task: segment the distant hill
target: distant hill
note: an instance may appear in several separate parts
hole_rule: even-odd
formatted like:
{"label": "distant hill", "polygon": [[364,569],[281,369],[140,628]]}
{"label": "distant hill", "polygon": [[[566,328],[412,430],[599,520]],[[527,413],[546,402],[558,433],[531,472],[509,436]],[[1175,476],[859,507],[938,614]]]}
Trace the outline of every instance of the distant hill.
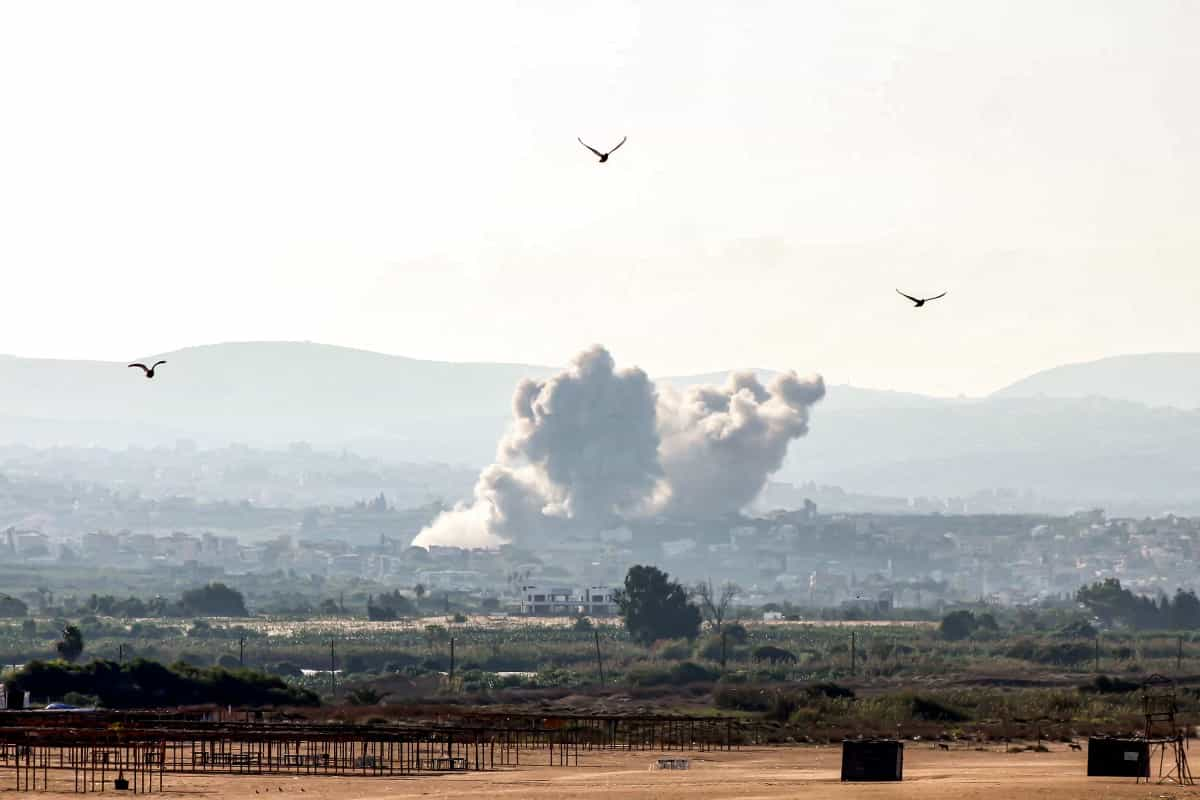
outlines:
{"label": "distant hill", "polygon": [[[326,446],[352,446],[359,450],[419,460],[480,464],[490,461],[511,414],[512,390],[522,377],[548,377],[560,368],[540,365],[436,362],[306,342],[251,342],[208,345],[143,356],[141,361],[168,360],[153,381],[120,363],[0,357],[0,441],[36,444],[154,445],[185,436],[212,445],[233,441],[269,445],[305,440]],[[850,394],[855,405],[890,405],[893,393],[845,388],[831,390],[831,395]],[[725,373],[664,379],[677,387],[700,382],[724,382]]]}
{"label": "distant hill", "polygon": [[[412,463],[439,462],[477,467],[490,462],[511,413],[512,390],[520,378],[551,375],[559,368],[535,365],[450,363],[420,360],[312,343],[261,342],[220,344],[145,356],[169,361],[152,382],[119,363],[0,357],[0,442],[38,445],[156,446],[187,437],[209,447],[234,442],[274,447],[298,440]],[[993,488],[1010,488],[1087,503],[1136,502],[1162,509],[1200,506],[1200,411],[1173,409],[1196,391],[1200,354],[1126,357],[1061,368],[1063,374],[1083,376],[1069,381],[1048,370],[984,399],[944,399],[833,384],[814,412],[809,436],[793,445],[778,480],[839,485],[851,491],[892,496],[953,496]],[[724,382],[726,373],[661,378],[672,386]],[[1088,396],[1104,393],[1127,396],[1127,400]]]}
{"label": "distant hill", "polygon": [[1141,403],[1152,407],[1165,406],[1187,409],[1200,408],[1200,353],[1153,353],[1115,356],[1094,361],[1065,365],[1038,372],[994,393],[993,397],[1034,397],[1039,396],[1063,398],[1104,397]]}

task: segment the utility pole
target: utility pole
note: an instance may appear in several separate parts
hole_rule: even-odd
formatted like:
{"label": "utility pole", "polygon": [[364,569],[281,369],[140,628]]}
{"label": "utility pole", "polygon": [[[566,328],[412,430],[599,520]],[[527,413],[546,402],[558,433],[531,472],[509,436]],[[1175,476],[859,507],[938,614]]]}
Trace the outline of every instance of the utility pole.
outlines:
{"label": "utility pole", "polygon": [[119,656],[118,660],[120,664],[124,664],[124,645],[119,643]]}
{"label": "utility pole", "polygon": [[335,657],[335,642],[331,638],[330,647],[330,673],[331,695],[332,699],[336,699]]}
{"label": "utility pole", "polygon": [[1182,668],[1183,646],[1183,641],[1182,636],[1177,636],[1177,677],[1181,676]]}
{"label": "utility pole", "polygon": [[727,657],[727,631],[722,630],[721,635],[721,668],[724,673],[726,667]]}
{"label": "utility pole", "polygon": [[852,631],[851,634],[850,657],[850,672],[851,676],[854,676],[856,671],[856,632]]}
{"label": "utility pole", "polygon": [[245,637],[239,637],[239,666],[244,668],[244,653]]}
{"label": "utility pole", "polygon": [[601,687],[605,684],[603,664],[600,646],[599,635],[598,630],[594,630],[594,635],[596,654],[599,672],[599,676]]}
{"label": "utility pole", "polygon": [[450,655],[449,678],[450,687],[453,687],[455,667],[455,641],[454,637],[450,637]]}

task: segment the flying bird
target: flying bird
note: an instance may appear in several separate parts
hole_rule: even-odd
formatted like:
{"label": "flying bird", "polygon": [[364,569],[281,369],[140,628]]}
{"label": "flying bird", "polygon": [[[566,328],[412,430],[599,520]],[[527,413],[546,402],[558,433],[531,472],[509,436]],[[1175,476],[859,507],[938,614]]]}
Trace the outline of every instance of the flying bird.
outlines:
{"label": "flying bird", "polygon": [[901,292],[897,288],[896,292],[914,303],[914,308],[919,308],[923,306],[928,302],[939,299],[947,295],[947,291],[933,297],[923,298],[914,297]]}
{"label": "flying bird", "polygon": [[601,152],[583,142],[581,138],[577,137],[577,140],[585,147],[593,153],[599,158],[599,163],[604,163],[608,160],[609,156],[622,146],[626,141],[628,137],[623,137],[620,143],[607,152]]}
{"label": "flying bird", "polygon": [[141,363],[132,363],[127,366],[130,368],[139,368],[144,371],[146,379],[151,379],[155,377],[155,371],[158,366],[168,363],[164,360],[159,360],[149,367]]}

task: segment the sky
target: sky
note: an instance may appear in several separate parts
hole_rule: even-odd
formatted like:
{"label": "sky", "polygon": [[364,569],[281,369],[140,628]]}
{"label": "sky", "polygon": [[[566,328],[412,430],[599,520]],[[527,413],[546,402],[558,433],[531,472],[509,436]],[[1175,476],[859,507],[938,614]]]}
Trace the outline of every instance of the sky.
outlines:
{"label": "sky", "polygon": [[[429,359],[563,364],[593,342],[659,376],[750,366],[822,373],[828,382],[948,395],[980,395],[1047,366],[1123,353],[1200,350],[1195,308],[1200,296],[1200,110],[1193,81],[1200,72],[1200,3],[1051,0],[864,2],[403,2],[48,2],[0,2],[0,251],[4,279],[0,351],[25,356],[122,360],[191,345],[238,340],[311,340]],[[627,135],[628,144],[601,166],[575,139],[607,149]],[[949,296],[917,312],[895,292]]]}

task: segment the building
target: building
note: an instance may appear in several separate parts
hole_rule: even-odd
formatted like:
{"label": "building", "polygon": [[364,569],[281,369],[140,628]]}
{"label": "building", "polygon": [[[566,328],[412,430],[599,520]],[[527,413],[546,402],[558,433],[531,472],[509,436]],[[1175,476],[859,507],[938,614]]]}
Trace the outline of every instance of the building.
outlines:
{"label": "building", "polygon": [[617,614],[616,589],[608,586],[593,586],[580,588],[557,586],[522,586],[521,613],[529,616],[547,615],[551,616],[566,615],[609,616]]}

